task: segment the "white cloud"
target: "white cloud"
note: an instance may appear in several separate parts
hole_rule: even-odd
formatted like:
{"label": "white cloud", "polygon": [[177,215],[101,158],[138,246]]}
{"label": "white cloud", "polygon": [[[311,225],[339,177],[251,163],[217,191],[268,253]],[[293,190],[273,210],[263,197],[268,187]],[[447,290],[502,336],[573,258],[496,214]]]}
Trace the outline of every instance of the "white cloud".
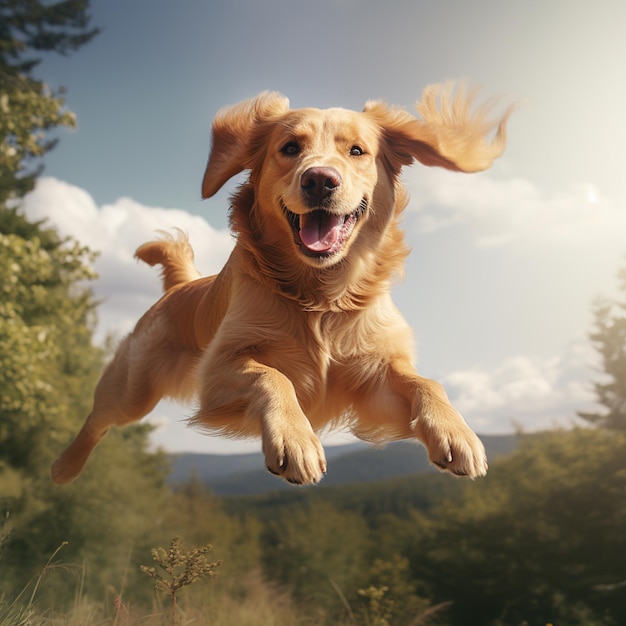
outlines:
{"label": "white cloud", "polygon": [[406,181],[411,192],[411,199],[408,210],[415,213],[417,229],[422,233],[430,233],[453,227],[466,227],[476,245],[484,247],[528,243],[547,246],[558,245],[576,246],[581,245],[623,245],[623,234],[626,230],[626,210],[613,205],[591,182],[580,183],[557,193],[546,193],[527,180],[520,178],[495,177],[491,172],[467,175],[436,169],[414,168],[406,172]]}
{"label": "white cloud", "polygon": [[513,424],[529,431],[548,428],[554,426],[570,426],[575,420],[577,411],[594,408],[594,397],[591,384],[592,372],[591,368],[597,359],[585,338],[571,343],[562,355],[542,360],[524,356],[518,356],[505,359],[495,369],[489,370],[478,368],[452,372],[441,380],[452,402],[474,428],[483,433],[497,433],[510,432]]}
{"label": "white cloud", "polygon": [[128,198],[122,198],[113,203],[98,207],[92,197],[85,190],[54,178],[46,177],[38,180],[35,190],[26,197],[23,204],[24,211],[30,219],[46,219],[64,236],[71,236],[99,254],[94,266],[100,277],[92,284],[95,296],[103,302],[98,309],[99,322],[96,338],[101,341],[109,332],[119,336],[130,331],[137,320],[161,295],[161,287],[158,271],[134,259],[134,252],[139,245],[158,236],[158,230],[172,231],[176,226],[187,232],[195,252],[196,265],[201,273],[208,274],[219,272],[234,245],[229,231],[214,229],[203,217],[178,209],[146,207]]}

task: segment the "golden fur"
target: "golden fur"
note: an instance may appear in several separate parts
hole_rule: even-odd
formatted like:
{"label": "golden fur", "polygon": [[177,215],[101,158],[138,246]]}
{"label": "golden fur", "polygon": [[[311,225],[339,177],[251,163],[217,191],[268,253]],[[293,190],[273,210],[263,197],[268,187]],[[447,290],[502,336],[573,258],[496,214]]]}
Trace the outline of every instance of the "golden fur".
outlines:
{"label": "golden fur", "polygon": [[462,89],[428,87],[417,107],[419,117],[373,100],[361,111],[304,109],[290,110],[286,97],[270,92],[218,112],[213,125],[213,145],[202,185],[203,197],[213,196],[230,177],[249,169],[249,178],[232,197],[231,225],[238,241],[224,269],[215,276],[199,278],[187,238],[181,235],[143,244],[135,254],[149,265],[161,265],[165,293],[122,342],[96,388],[93,409],[81,431],[52,467],[53,481],[63,484],[77,477],[94,447],[112,425],[125,425],[145,416],[163,396],[197,400],[198,407],[191,424],[231,436],[261,436],[267,469],[293,483],[317,483],[326,471],[324,452],[316,433],[330,426],[348,426],[360,438],[376,442],[413,438],[425,444],[432,464],[458,475],[483,476],[488,468],[483,445],[449,401],[441,385],[416,374],[410,329],[391,301],[390,280],[401,271],[408,251],[398,223],[407,200],[398,178],[402,167],[417,162],[469,173],[487,168],[504,151],[507,113],[496,125],[488,122],[486,106],[471,111],[472,97]]}

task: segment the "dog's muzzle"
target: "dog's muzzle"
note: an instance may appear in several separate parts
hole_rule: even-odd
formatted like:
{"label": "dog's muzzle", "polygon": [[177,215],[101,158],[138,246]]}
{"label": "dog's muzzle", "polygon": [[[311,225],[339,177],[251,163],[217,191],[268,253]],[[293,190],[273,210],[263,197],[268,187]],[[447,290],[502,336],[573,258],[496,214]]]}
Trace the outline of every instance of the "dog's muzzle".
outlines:
{"label": "dog's muzzle", "polygon": [[286,207],[282,207],[294,234],[295,241],[304,255],[315,258],[328,258],[340,252],[350,237],[358,221],[367,209],[367,202],[365,197],[351,214],[341,215],[322,209],[316,209],[300,215],[292,212]]}

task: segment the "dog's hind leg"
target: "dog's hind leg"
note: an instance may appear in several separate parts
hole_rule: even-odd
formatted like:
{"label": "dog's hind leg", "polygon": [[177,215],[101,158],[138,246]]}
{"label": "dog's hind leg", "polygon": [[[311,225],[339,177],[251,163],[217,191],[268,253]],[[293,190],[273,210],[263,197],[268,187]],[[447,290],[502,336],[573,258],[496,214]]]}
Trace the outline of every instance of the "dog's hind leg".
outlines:
{"label": "dog's hind leg", "polygon": [[70,482],[80,474],[92,451],[107,432],[112,425],[121,426],[139,420],[152,410],[161,398],[162,394],[156,383],[155,377],[150,371],[155,365],[144,358],[138,363],[133,363],[130,356],[131,352],[130,345],[136,338],[129,336],[121,344],[113,360],[106,368],[95,390],[92,411],[76,437],[53,464],[51,470],[51,476],[54,483],[63,484]]}

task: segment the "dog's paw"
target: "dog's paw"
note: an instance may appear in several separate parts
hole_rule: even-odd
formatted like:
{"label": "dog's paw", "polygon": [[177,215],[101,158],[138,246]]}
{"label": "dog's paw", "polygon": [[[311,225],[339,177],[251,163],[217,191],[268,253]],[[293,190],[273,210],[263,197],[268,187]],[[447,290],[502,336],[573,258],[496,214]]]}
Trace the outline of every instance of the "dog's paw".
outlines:
{"label": "dog's paw", "polygon": [[323,448],[318,438],[311,429],[296,430],[292,428],[284,432],[276,431],[263,434],[263,449],[265,456],[266,467],[271,473],[281,477],[292,484],[305,485],[319,483],[326,472],[326,462]]}
{"label": "dog's paw", "polygon": [[465,422],[461,416],[457,413],[458,419],[447,420],[443,423],[429,422],[418,427],[418,436],[427,448],[430,462],[442,470],[447,471],[458,476],[466,476],[472,478],[483,476],[487,473],[488,466],[486,454],[483,444],[477,436]]}
{"label": "dog's paw", "polygon": [[65,460],[62,455],[51,465],[51,476],[52,482],[58,485],[66,484],[72,481],[80,474],[82,467],[75,467],[65,462]]}

